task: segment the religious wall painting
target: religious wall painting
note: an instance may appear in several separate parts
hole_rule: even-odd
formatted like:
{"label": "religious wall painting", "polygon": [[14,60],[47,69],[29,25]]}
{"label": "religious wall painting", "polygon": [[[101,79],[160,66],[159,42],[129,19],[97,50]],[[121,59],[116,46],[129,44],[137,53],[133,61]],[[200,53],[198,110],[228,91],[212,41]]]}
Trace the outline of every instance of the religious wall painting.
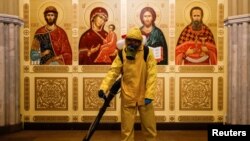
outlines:
{"label": "religious wall painting", "polygon": [[79,61],[78,59],[79,65],[110,65],[113,61],[115,58],[117,54],[117,48],[116,44],[117,40],[117,34],[119,31],[117,27],[117,23],[113,20],[118,17],[117,16],[114,11],[118,9],[117,6],[117,2],[111,2],[115,4],[112,7],[109,3],[98,2],[94,3],[82,3],[82,7],[83,7],[80,12],[80,13],[84,12],[86,16],[82,17],[83,22],[82,20],[80,27],[80,29],[84,29],[83,30],[80,37],[79,44]]}
{"label": "religious wall painting", "polygon": [[168,48],[167,43],[165,39],[165,37],[161,29],[156,26],[155,23],[156,18],[156,14],[155,10],[151,7],[145,7],[141,10],[140,14],[140,18],[142,25],[140,28],[141,31],[144,36],[146,37],[146,41],[145,45],[152,49],[154,53],[155,58],[157,62],[157,64],[163,65],[167,65],[168,63]]}
{"label": "religious wall painting", "polygon": [[[214,34],[212,31],[210,26],[208,26],[207,22],[209,21],[211,26],[212,25],[211,23],[216,22],[216,19],[212,19],[212,15],[216,15],[216,11],[211,12],[211,9],[210,4],[204,2],[194,1],[196,2],[187,3],[183,8],[185,12],[182,12],[183,15],[180,15],[189,22],[183,29],[182,28],[180,34],[178,37],[175,50],[175,64],[178,65],[217,65],[217,48]],[[177,21],[178,23],[178,18]]]}
{"label": "religious wall painting", "polygon": [[[128,14],[128,28],[135,26],[141,27],[140,28],[142,33],[146,38],[146,40],[145,45],[149,47],[153,50],[154,54],[156,60],[158,65],[167,65],[168,63],[168,48],[167,39],[166,35],[168,35],[168,24],[167,26],[168,20],[167,16],[168,18],[167,12],[165,12],[168,7],[168,1],[145,1],[137,2],[129,0],[128,2],[128,6],[127,11],[129,12]],[[136,11],[134,12],[130,12],[131,11]]]}
{"label": "religious wall painting", "polygon": [[[39,16],[32,20],[34,20],[31,24],[32,30],[34,29],[35,31],[32,40],[30,52],[31,64],[34,65],[72,65],[72,51],[69,38],[64,28],[58,24],[62,22],[64,18],[65,14],[63,11],[64,7],[60,4],[55,2],[54,3],[50,2],[44,2],[46,3],[41,3],[37,4],[36,3],[37,7],[36,11],[32,17],[35,17],[35,14]],[[36,27],[36,29],[34,28],[32,27]]]}

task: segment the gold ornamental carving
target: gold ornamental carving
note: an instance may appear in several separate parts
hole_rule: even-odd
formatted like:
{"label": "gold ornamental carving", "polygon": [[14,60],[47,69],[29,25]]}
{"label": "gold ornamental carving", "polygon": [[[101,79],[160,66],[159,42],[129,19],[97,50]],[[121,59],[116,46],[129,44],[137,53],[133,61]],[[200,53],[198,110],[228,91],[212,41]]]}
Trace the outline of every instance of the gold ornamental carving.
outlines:
{"label": "gold ornamental carving", "polygon": [[24,73],[29,73],[29,66],[28,65],[24,65],[23,68]]}
{"label": "gold ornamental carving", "polygon": [[30,108],[30,81],[29,77],[25,77],[24,80],[24,107],[25,111],[28,111]]}
{"label": "gold ornamental carving", "polygon": [[30,122],[30,116],[26,116],[25,114],[24,119],[25,122]]}
{"label": "gold ornamental carving", "polygon": [[188,116],[182,115],[184,116],[179,116],[178,119],[180,122],[213,122],[214,120],[214,116]]}
{"label": "gold ornamental carving", "polygon": [[218,122],[223,122],[224,120],[223,116],[221,115],[220,114],[217,118]]}
{"label": "gold ornamental carving", "polygon": [[166,72],[166,66],[162,65],[157,65],[157,72],[160,73]]}
{"label": "gold ornamental carving", "polygon": [[72,121],[74,122],[78,122],[78,116],[72,116]]}
{"label": "gold ornamental carving", "polygon": [[23,16],[24,26],[23,35],[24,39],[23,37],[24,52],[23,57],[24,55],[24,61],[29,61],[29,39],[30,31],[28,30],[29,28],[29,13],[30,15],[29,9],[29,7],[30,9],[29,4],[27,4],[27,3],[23,5]]}
{"label": "gold ornamental carving", "polygon": [[169,90],[169,107],[170,111],[174,111],[175,109],[175,78],[174,77],[170,77]]}
{"label": "gold ornamental carving", "polygon": [[69,116],[34,116],[33,119],[34,122],[68,122],[69,120]]}
{"label": "gold ornamental carving", "polygon": [[218,72],[223,73],[224,73],[224,66],[218,65]]}
{"label": "gold ornamental carving", "polygon": [[23,54],[24,58],[24,61],[29,61],[29,56],[30,58],[29,53],[29,37],[24,37],[23,40],[24,44],[23,42],[24,48],[24,56]]}
{"label": "gold ornamental carving", "polygon": [[184,73],[210,73],[214,72],[215,69],[214,66],[179,66],[179,72]]}
{"label": "gold ornamental carving", "polygon": [[224,49],[223,51],[224,43],[224,37],[218,37],[218,59],[219,61],[223,61],[224,57]]}
{"label": "gold ornamental carving", "polygon": [[165,87],[164,77],[160,77],[162,78],[157,78],[157,92],[155,98],[153,102],[154,106],[154,109],[157,111],[163,111],[164,109],[164,98],[165,100],[164,95],[165,91],[164,87],[165,89],[164,85]]}
{"label": "gold ornamental carving", "polygon": [[73,110],[76,111],[78,110],[78,79],[79,78],[75,77],[73,79],[73,87],[72,85],[73,91]]}
{"label": "gold ornamental carving", "polygon": [[35,110],[68,110],[68,78],[64,77],[36,77],[35,80]]}
{"label": "gold ornamental carving", "polygon": [[[103,104],[103,100],[98,97],[98,91],[100,87],[101,81],[102,83],[103,78],[83,78],[83,110],[90,111],[94,110],[95,111],[99,111],[99,109]],[[115,97],[114,97],[110,104],[110,107],[107,108],[107,110],[114,110],[116,109],[115,104],[116,102]]]}
{"label": "gold ornamental carving", "polygon": [[224,13],[224,4],[220,3],[219,6],[218,10],[219,10],[218,14],[219,12],[219,16],[218,21],[219,19],[218,26],[220,28],[224,28],[224,18],[225,20]]}
{"label": "gold ornamental carving", "polygon": [[180,80],[180,110],[212,110],[213,101],[212,97],[213,93],[213,81],[212,77],[196,77],[192,78],[186,77],[181,77]]}
{"label": "gold ornamental carving", "polygon": [[175,72],[175,66],[171,66],[170,64],[169,68],[169,72]]}
{"label": "gold ornamental carving", "polygon": [[[118,121],[118,117],[116,116],[103,116],[100,121],[101,122],[117,122]],[[83,122],[93,122],[96,118],[96,116],[82,116],[81,119]]]}
{"label": "gold ornamental carving", "polygon": [[81,69],[83,71],[81,72],[90,73],[107,73],[110,68],[110,65],[83,65]]}
{"label": "gold ornamental carving", "polygon": [[156,121],[157,122],[166,122],[166,116],[157,116],[155,117]]}
{"label": "gold ornamental carving", "polygon": [[73,13],[72,14],[73,19],[72,26],[73,26],[72,31],[72,38],[73,36],[72,41],[73,39],[72,43],[74,48],[73,49],[73,61],[78,61],[78,35],[79,37],[78,33],[78,29],[79,31],[78,26],[79,22],[78,18],[79,20],[78,13],[78,4],[74,3],[72,6]]}
{"label": "gold ornamental carving", "polygon": [[74,72],[78,72],[78,66],[72,66],[72,71]]}
{"label": "gold ornamental carving", "polygon": [[29,11],[29,7],[30,9],[29,4],[25,3],[23,6],[23,18],[24,24],[24,28],[29,28],[29,13],[30,15]]}
{"label": "gold ornamental carving", "polygon": [[64,73],[69,71],[69,67],[67,66],[34,66],[33,69],[34,72],[39,73]]}
{"label": "gold ornamental carving", "polygon": [[169,122],[175,122],[175,115],[170,115],[169,118]]}
{"label": "gold ornamental carving", "polygon": [[[175,42],[174,37],[170,37],[170,47],[172,48],[169,48],[170,58],[169,56],[169,61],[174,61],[175,55],[175,48],[174,48],[176,43]],[[170,28],[170,35],[171,33],[174,34],[174,32],[173,28]]]}
{"label": "gold ornamental carving", "polygon": [[219,77],[218,80],[218,110],[221,111],[223,110],[223,99],[224,99],[223,95],[224,91],[223,88],[223,77]]}

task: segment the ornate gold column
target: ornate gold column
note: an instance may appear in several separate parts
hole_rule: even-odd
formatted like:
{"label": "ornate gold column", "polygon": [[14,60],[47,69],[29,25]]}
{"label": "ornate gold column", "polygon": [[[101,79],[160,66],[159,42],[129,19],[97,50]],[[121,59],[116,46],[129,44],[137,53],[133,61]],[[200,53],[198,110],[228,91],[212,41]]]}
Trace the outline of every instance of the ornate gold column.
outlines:
{"label": "ornate gold column", "polygon": [[10,126],[20,124],[20,96],[19,98],[20,92],[20,87],[19,89],[20,81],[20,59],[19,54],[20,54],[19,50],[20,46],[19,41],[20,33],[19,29],[21,25],[23,22],[16,16],[4,14],[0,14],[0,69],[0,77],[1,81],[0,86],[0,127]]}
{"label": "ornate gold column", "polygon": [[230,16],[225,20],[225,24],[228,28],[228,55],[229,53],[228,60],[229,60],[228,65],[228,105],[227,122],[230,124],[250,124],[250,87],[248,86],[250,83],[250,27],[250,23],[249,4],[248,0],[229,0],[229,4],[228,6],[229,12],[228,12]]}

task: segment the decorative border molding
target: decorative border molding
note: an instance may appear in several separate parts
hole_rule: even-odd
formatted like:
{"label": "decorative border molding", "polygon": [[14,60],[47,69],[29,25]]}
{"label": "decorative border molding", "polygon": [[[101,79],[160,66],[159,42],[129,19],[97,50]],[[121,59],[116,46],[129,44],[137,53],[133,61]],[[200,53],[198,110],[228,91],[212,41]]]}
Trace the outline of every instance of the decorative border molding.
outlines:
{"label": "decorative border molding", "polygon": [[228,26],[232,24],[237,24],[245,22],[250,22],[250,14],[242,14],[244,15],[230,16],[224,21],[224,25]]}
{"label": "decorative border molding", "polygon": [[215,67],[213,66],[180,66],[179,69],[180,72],[185,73],[211,73],[215,71]]}
{"label": "decorative border molding", "polygon": [[73,14],[72,12],[73,21],[72,26],[73,27],[72,30],[72,43],[73,57],[73,61],[78,61],[78,41],[79,31],[78,26],[79,22],[78,11],[79,5],[75,3],[73,4],[72,5]]}
{"label": "decorative border molding", "polygon": [[[29,52],[30,54],[29,49],[29,37],[24,37],[23,41],[24,51],[24,61],[29,61],[30,58],[28,57],[30,57],[29,54],[30,56]],[[24,32],[26,31],[22,31]],[[23,33],[23,34],[24,34],[25,33]]]}
{"label": "decorative border molding", "polygon": [[175,122],[176,118],[175,120],[175,115],[169,115],[169,122]]}
{"label": "decorative border molding", "polygon": [[33,69],[34,72],[39,73],[58,73],[69,72],[69,66],[34,66]]}
{"label": "decorative border molding", "polygon": [[29,65],[24,65],[23,68],[23,72],[25,73],[29,73]]}
{"label": "decorative border molding", "polygon": [[33,116],[33,121],[36,122],[68,122],[69,120],[69,116]]}
{"label": "decorative border molding", "polygon": [[178,121],[183,122],[213,122],[215,118],[213,117],[215,116],[189,116],[183,115],[178,117]]}
{"label": "decorative border molding", "polygon": [[26,2],[23,6],[23,16],[24,24],[24,28],[29,28],[29,17],[30,13],[29,8],[29,4],[27,3]]}
{"label": "decorative border molding", "polygon": [[154,102],[154,107],[155,111],[164,111],[165,107],[165,99],[164,101],[165,97],[165,78],[163,77],[158,77],[157,80],[157,93],[156,95],[153,104]]}
{"label": "decorative border molding", "polygon": [[224,9],[224,4],[220,3],[218,6],[219,13],[218,11],[219,15],[218,21],[219,19],[218,24],[219,24],[218,27],[220,28],[224,28],[224,24],[223,26],[224,22],[223,20],[224,18],[224,11],[225,7]]}
{"label": "decorative border molding", "polygon": [[76,115],[74,116],[72,116],[72,121],[74,122],[78,122],[78,116]]}
{"label": "decorative border molding", "polygon": [[221,115],[217,116],[218,123],[219,122],[223,122],[224,120],[223,115]]}
{"label": "decorative border molding", "polygon": [[72,85],[73,93],[73,99],[72,97],[73,101],[72,99],[73,103],[73,110],[76,111],[78,110],[78,77],[73,77],[73,87]]}
{"label": "decorative border molding", "polygon": [[29,38],[30,34],[29,23],[30,22],[29,19],[30,10],[29,9],[29,4],[27,3],[26,2],[23,6],[23,15],[24,25],[23,34],[24,38],[23,36],[24,40],[23,38],[24,42],[23,40],[24,52],[24,61],[29,61],[30,57],[29,59],[30,55],[29,57],[30,53],[29,49],[30,43]]}
{"label": "decorative border molding", "polygon": [[224,37],[218,37],[218,49],[217,47],[218,51],[218,60],[216,61],[223,61],[224,57]]}
{"label": "decorative border molding", "polygon": [[219,65],[218,68],[218,72],[220,73],[224,73],[224,66],[223,65]]}
{"label": "decorative border molding", "polygon": [[221,111],[223,110],[223,99],[224,99],[223,95],[224,91],[223,86],[224,85],[223,81],[223,77],[219,77],[218,80],[218,110]]}
{"label": "decorative border molding", "polygon": [[24,109],[25,111],[29,111],[30,109],[30,81],[29,77],[25,77],[24,80]]}
{"label": "decorative border molding", "polygon": [[[101,122],[117,122],[118,121],[118,117],[116,116],[103,116],[100,121]],[[81,121],[86,122],[93,122],[96,118],[96,116],[82,116],[81,119]]]}
{"label": "decorative border molding", "polygon": [[[109,70],[111,66],[109,65],[82,65],[81,70],[82,72],[87,73],[107,73]],[[157,65],[157,71],[158,73],[162,73],[167,72],[167,70],[166,65]]]}
{"label": "decorative border molding", "polygon": [[175,78],[174,77],[170,77],[169,86],[169,109],[170,111],[174,111],[175,109]]}
{"label": "decorative border molding", "polygon": [[83,65],[81,68],[82,72],[89,73],[105,73],[110,69],[110,65]]}
{"label": "decorative border molding", "polygon": [[164,65],[157,65],[157,71],[158,73],[162,73],[166,72],[166,66]]}
{"label": "decorative border molding", "polygon": [[72,116],[72,122],[78,122],[78,116]]}

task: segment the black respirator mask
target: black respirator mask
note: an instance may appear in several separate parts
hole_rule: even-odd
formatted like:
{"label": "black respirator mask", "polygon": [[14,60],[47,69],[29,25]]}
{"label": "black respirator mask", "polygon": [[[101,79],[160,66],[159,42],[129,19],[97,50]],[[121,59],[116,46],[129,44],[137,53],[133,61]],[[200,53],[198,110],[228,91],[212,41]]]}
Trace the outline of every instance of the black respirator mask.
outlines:
{"label": "black respirator mask", "polygon": [[141,44],[141,41],[139,40],[127,38],[125,41],[126,41],[127,47],[125,51],[126,53],[126,58],[129,60],[135,60],[135,58],[137,51]]}

